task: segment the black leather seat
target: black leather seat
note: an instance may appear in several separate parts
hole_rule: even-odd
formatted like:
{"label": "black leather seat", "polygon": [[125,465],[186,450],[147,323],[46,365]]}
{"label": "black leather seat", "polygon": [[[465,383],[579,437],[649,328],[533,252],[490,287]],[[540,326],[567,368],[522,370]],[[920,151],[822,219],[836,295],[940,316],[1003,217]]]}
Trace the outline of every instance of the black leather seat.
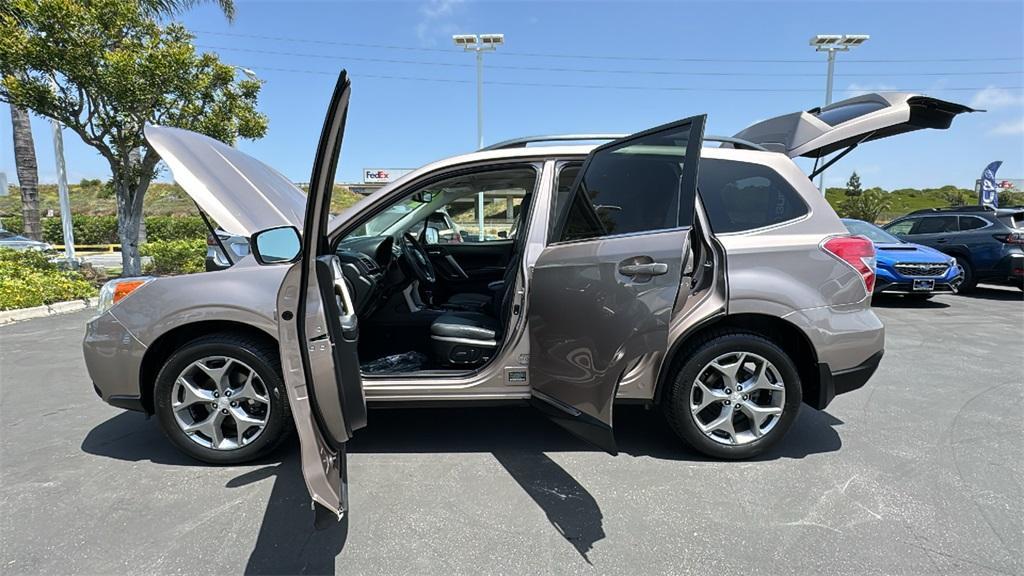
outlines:
{"label": "black leather seat", "polygon": [[435,356],[440,363],[451,365],[469,365],[482,363],[490,358],[497,347],[498,321],[492,317],[479,312],[456,311],[445,313],[433,321],[430,328],[431,340]]}
{"label": "black leather seat", "polygon": [[451,296],[447,301],[447,305],[456,308],[471,310],[484,310],[489,306],[492,300],[492,295],[488,295],[477,293],[458,293]]}
{"label": "black leather seat", "polygon": [[[510,259],[502,280],[493,282],[488,285],[491,294],[473,293],[455,293],[445,303],[452,308],[473,311],[487,312],[496,308],[496,304],[501,301],[506,287],[515,281],[517,270],[517,263],[526,239],[522,237],[523,226],[521,224],[519,237],[515,239]],[[529,218],[529,209],[533,194],[527,194],[520,204],[520,219]]]}

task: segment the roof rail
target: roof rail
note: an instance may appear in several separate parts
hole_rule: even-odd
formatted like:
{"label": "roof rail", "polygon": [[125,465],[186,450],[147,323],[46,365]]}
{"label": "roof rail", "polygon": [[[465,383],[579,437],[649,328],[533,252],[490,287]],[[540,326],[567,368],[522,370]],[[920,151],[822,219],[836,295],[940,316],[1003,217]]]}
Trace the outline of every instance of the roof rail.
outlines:
{"label": "roof rail", "polygon": [[[568,134],[524,137],[512,139],[500,142],[482,148],[478,151],[487,151],[526,147],[529,144],[548,142],[582,141],[595,140],[610,141],[626,137],[629,134],[601,133],[593,133],[591,134]],[[761,145],[749,141],[731,137],[710,135],[705,135],[704,141],[717,142],[730,144],[736,148],[764,151],[769,151]]]}
{"label": "roof rail", "polygon": [[915,214],[941,212],[967,212],[990,211],[995,211],[994,207],[987,205],[963,205],[961,206],[942,207],[934,208],[926,208],[913,211],[911,214]]}

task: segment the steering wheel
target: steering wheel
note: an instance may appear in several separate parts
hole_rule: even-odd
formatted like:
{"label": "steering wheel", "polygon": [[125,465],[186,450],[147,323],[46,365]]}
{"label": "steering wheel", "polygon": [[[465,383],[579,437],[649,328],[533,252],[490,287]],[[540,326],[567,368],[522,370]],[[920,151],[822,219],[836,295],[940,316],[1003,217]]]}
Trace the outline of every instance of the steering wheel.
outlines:
{"label": "steering wheel", "polygon": [[436,281],[435,271],[432,263],[425,249],[416,237],[408,232],[403,235],[403,248],[402,253],[403,259],[407,265],[421,282],[430,285]]}

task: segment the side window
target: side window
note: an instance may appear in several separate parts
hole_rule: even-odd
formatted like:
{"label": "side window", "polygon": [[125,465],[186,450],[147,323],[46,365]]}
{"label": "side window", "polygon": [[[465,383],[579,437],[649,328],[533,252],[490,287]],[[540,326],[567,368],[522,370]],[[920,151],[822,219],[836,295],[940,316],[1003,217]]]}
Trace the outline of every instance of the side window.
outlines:
{"label": "side window", "polygon": [[909,218],[889,225],[884,228],[889,233],[897,235],[906,235],[910,234],[913,227],[921,218]]}
{"label": "side window", "polygon": [[957,216],[929,216],[921,219],[920,223],[913,229],[913,234],[928,234],[937,233],[956,232],[958,229]]}
{"label": "side window", "polygon": [[703,158],[698,179],[698,190],[708,216],[712,231],[719,234],[760,228],[782,223],[808,214],[808,207],[799,194],[782,176],[767,166],[739,161]]}
{"label": "side window", "polygon": [[974,216],[959,216],[959,231],[966,231],[978,229],[985,227],[989,223],[981,218]]}
{"label": "side window", "polygon": [[680,226],[679,201],[684,158],[689,140],[690,124],[677,129],[657,132],[635,138],[621,144],[596,150],[587,162],[583,176],[573,191],[567,208],[569,212],[560,219],[563,223],[557,241],[575,241],[607,236],[672,229]]}
{"label": "side window", "polygon": [[418,223],[409,230],[418,235],[423,230],[424,221],[430,230],[424,237],[429,243],[440,244],[500,242],[514,238],[517,234],[524,207],[524,199],[533,192],[537,172],[532,168],[521,167],[461,175],[441,181],[420,190],[439,200],[425,220]]}
{"label": "side window", "polygon": [[572,187],[582,167],[582,162],[563,165],[558,174],[556,182],[556,188],[552,197],[550,212],[548,238],[550,242],[558,240],[555,236],[557,227],[572,191]]}

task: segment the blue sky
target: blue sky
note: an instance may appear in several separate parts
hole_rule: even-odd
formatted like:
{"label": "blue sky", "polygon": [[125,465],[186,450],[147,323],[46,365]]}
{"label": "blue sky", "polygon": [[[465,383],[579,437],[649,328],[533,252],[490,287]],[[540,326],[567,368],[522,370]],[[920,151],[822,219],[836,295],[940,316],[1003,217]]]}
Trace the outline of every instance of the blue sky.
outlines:
{"label": "blue sky", "polygon": [[[867,44],[837,58],[836,100],[865,90],[910,89],[990,110],[960,117],[949,131],[922,131],[868,144],[840,161],[827,175],[827,185],[842,185],[852,170],[860,172],[865,187],[924,187],[954,184],[970,188],[988,161],[1004,160],[999,176],[1024,178],[1024,6],[1022,2],[812,2],[512,3],[453,1],[349,3],[323,2],[237,2],[237,20],[229,25],[213,6],[200,7],[179,18],[197,34],[196,46],[219,53],[224,61],[253,69],[265,83],[259,108],[270,117],[269,133],[261,141],[240,143],[240,147],[298,181],[307,181],[323,113],[337,70],[346,66],[353,80],[353,95],[338,181],[359,181],[363,167],[413,167],[476,147],[474,60],[451,44],[451,33],[504,32],[507,44],[485,58],[485,142],[541,133],[634,131],[692,114],[709,113],[709,133],[731,135],[755,120],[823,104],[826,60],[807,45],[815,33],[864,33],[873,36]],[[104,161],[72,133],[64,131],[69,180],[110,175]],[[56,181],[49,124],[37,117],[33,124],[42,182]],[[0,168],[15,182],[9,111],[0,103]]]}

